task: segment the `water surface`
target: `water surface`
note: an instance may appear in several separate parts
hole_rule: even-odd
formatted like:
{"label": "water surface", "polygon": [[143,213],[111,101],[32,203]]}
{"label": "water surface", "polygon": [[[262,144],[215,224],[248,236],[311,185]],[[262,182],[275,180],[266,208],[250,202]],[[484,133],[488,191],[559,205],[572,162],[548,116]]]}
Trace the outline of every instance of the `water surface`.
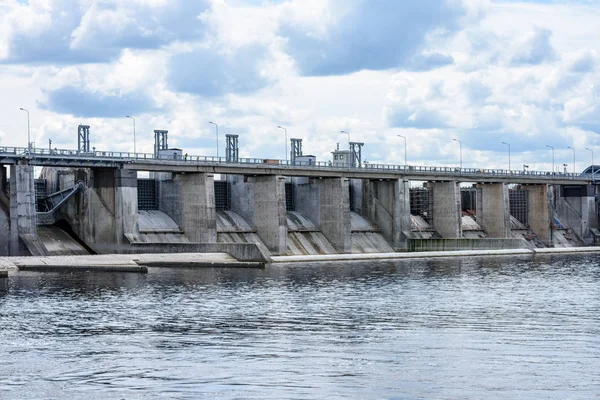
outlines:
{"label": "water surface", "polygon": [[264,270],[212,269],[151,269],[148,275],[105,273],[45,273],[21,272],[0,284],[0,399],[144,399],[148,398],[397,399],[593,399],[600,395],[600,254],[535,257],[461,258],[441,260],[401,260],[390,262],[275,265]]}

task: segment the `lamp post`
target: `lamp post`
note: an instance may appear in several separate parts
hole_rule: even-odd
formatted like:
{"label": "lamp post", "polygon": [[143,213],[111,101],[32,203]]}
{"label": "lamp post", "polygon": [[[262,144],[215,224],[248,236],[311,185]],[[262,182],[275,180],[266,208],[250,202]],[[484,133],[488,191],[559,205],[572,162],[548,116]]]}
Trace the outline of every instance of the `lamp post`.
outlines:
{"label": "lamp post", "polygon": [[218,125],[214,122],[210,121],[209,124],[211,124],[215,125],[216,129],[216,138],[217,156],[217,163],[219,160],[219,152],[218,135]]}
{"label": "lamp post", "polygon": [[135,158],[136,150],[136,133],[135,122],[135,118],[131,116],[126,116],[126,118],[128,118],[132,120],[133,122],[133,148],[134,156]]}
{"label": "lamp post", "polygon": [[555,172],[554,169],[555,169],[554,164],[554,147],[549,145],[546,145],[546,147],[551,148],[552,152],[552,174],[553,176]]}
{"label": "lamp post", "polygon": [[502,144],[504,144],[508,146],[508,168],[510,174],[511,168],[511,148],[510,144],[506,142],[502,142]]}
{"label": "lamp post", "polygon": [[343,130],[339,132],[342,133],[343,133],[348,135],[348,139],[349,151],[350,149],[350,133],[346,131]]}
{"label": "lamp post", "polygon": [[285,132],[285,156],[286,164],[288,163],[288,159],[287,144],[287,130],[286,128],[279,125],[277,126],[279,129],[283,129]]}
{"label": "lamp post", "polygon": [[592,160],[592,181],[595,181],[595,177],[594,172],[595,174],[594,167],[594,154],[593,150],[589,148],[584,148],[587,150],[591,152]]}
{"label": "lamp post", "polygon": [[401,135],[396,135],[399,137],[403,138],[404,140],[404,165],[406,169],[407,161],[407,140],[405,136]]}
{"label": "lamp post", "polygon": [[23,108],[20,108],[21,111],[25,111],[27,114],[27,139],[28,143],[27,147],[28,151],[28,155],[31,151],[31,147],[30,130],[30,114],[28,110]]}
{"label": "lamp post", "polygon": [[576,168],[575,163],[576,162],[575,155],[575,149],[572,147],[570,146],[566,147],[573,150],[573,174],[577,173],[576,172]]}
{"label": "lamp post", "polygon": [[459,139],[455,139],[454,137],[453,141],[455,141],[459,143],[459,147],[460,161],[460,170],[462,173],[462,143]]}

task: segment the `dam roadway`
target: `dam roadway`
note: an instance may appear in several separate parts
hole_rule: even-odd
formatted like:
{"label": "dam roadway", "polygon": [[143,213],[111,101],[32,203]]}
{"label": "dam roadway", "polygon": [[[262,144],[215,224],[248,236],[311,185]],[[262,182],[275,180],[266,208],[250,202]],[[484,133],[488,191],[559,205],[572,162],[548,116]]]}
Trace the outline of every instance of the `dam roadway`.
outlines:
{"label": "dam roadway", "polygon": [[542,171],[530,171],[476,168],[469,168],[375,164],[366,163],[358,167],[353,168],[333,166],[327,162],[303,163],[280,160],[249,158],[239,158],[237,162],[229,162],[223,157],[190,156],[177,159],[155,158],[154,154],[96,151],[83,153],[76,150],[65,150],[33,149],[29,153],[27,148],[13,147],[0,147],[0,164],[9,165],[24,162],[34,166],[99,168],[103,167],[139,171],[185,173],[205,173],[255,176],[278,175],[293,177],[370,179],[402,179],[412,181],[446,181],[517,184],[540,184],[577,185],[595,183],[593,175]]}

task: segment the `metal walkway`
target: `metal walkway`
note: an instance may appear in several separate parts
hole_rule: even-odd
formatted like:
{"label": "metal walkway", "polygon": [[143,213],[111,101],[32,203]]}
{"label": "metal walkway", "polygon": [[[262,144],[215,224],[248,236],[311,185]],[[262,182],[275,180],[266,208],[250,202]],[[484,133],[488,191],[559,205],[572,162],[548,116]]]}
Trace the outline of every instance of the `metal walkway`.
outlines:
{"label": "metal walkway", "polygon": [[65,150],[33,149],[30,153],[27,148],[17,147],[0,147],[0,164],[14,164],[21,161],[28,161],[30,165],[41,166],[81,167],[89,168],[100,167],[118,168],[143,171],[191,173],[196,172],[243,175],[274,175],[316,177],[341,177],[363,179],[404,179],[418,181],[439,181],[482,182],[576,184],[596,183],[593,174],[554,173],[547,171],[524,171],[493,169],[443,167],[375,164],[365,164],[355,168],[333,166],[328,162],[294,163],[284,160],[270,160],[251,158],[240,158],[235,162],[229,162],[223,157],[189,156],[184,158],[158,159],[153,154],[98,151],[82,152],[75,150]]}

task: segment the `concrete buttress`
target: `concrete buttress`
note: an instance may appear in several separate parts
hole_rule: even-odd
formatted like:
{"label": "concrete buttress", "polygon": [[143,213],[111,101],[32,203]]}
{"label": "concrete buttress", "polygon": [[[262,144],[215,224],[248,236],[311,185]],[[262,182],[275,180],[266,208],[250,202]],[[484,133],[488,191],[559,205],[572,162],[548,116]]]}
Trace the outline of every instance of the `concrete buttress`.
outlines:
{"label": "concrete buttress", "polygon": [[285,176],[273,175],[247,177],[236,175],[228,175],[227,179],[230,185],[230,209],[241,216],[255,229],[257,234],[273,255],[283,255],[287,253],[287,230],[285,188]]}
{"label": "concrete buttress", "polygon": [[392,246],[396,250],[406,250],[408,247],[408,239],[411,235],[410,214],[410,186],[408,180],[398,179],[386,181],[373,180],[363,182],[364,198],[363,205],[365,216],[379,227],[383,236]]}
{"label": "concrete buttress", "polygon": [[36,201],[35,190],[34,167],[26,161],[15,164],[10,166],[10,221],[10,251],[11,255],[19,255],[23,253],[23,248],[20,243],[19,239],[20,235],[36,235],[36,210],[35,205]]}
{"label": "concrete buttress", "polygon": [[534,234],[536,234],[543,244],[550,246],[552,243],[552,211],[550,206],[552,197],[547,184],[541,184],[537,185],[526,185],[522,188],[528,191],[528,221],[530,228]]}
{"label": "concrete buttress", "polygon": [[490,184],[478,184],[476,187],[476,212],[477,222],[490,238],[506,238],[510,237],[510,207],[508,187],[505,183],[494,183]]}
{"label": "concrete buttress", "polygon": [[249,181],[252,185],[253,192],[254,212],[254,218],[253,222],[259,236],[271,252],[278,255],[286,254],[287,250],[287,229],[285,195],[285,178],[281,176],[269,175],[271,176],[259,176],[250,178]]}
{"label": "concrete buttress", "polygon": [[345,178],[331,178],[317,179],[311,178],[307,184],[299,185],[296,186],[296,210],[310,219],[316,226],[320,228],[324,236],[331,244],[338,253],[350,253],[352,249],[351,224],[350,208],[349,203],[349,180]]}
{"label": "concrete buttress", "polygon": [[460,189],[459,183],[454,180],[449,182],[428,182],[428,186],[433,196],[433,228],[444,238],[458,238],[462,237],[462,219]]}
{"label": "concrete buttress", "polygon": [[176,190],[180,195],[179,207],[181,211],[181,220],[179,225],[183,230],[187,239],[191,242],[216,243],[217,239],[217,232],[216,213],[214,191],[214,177],[212,174],[200,173],[190,173],[186,174],[176,174],[174,181]]}

